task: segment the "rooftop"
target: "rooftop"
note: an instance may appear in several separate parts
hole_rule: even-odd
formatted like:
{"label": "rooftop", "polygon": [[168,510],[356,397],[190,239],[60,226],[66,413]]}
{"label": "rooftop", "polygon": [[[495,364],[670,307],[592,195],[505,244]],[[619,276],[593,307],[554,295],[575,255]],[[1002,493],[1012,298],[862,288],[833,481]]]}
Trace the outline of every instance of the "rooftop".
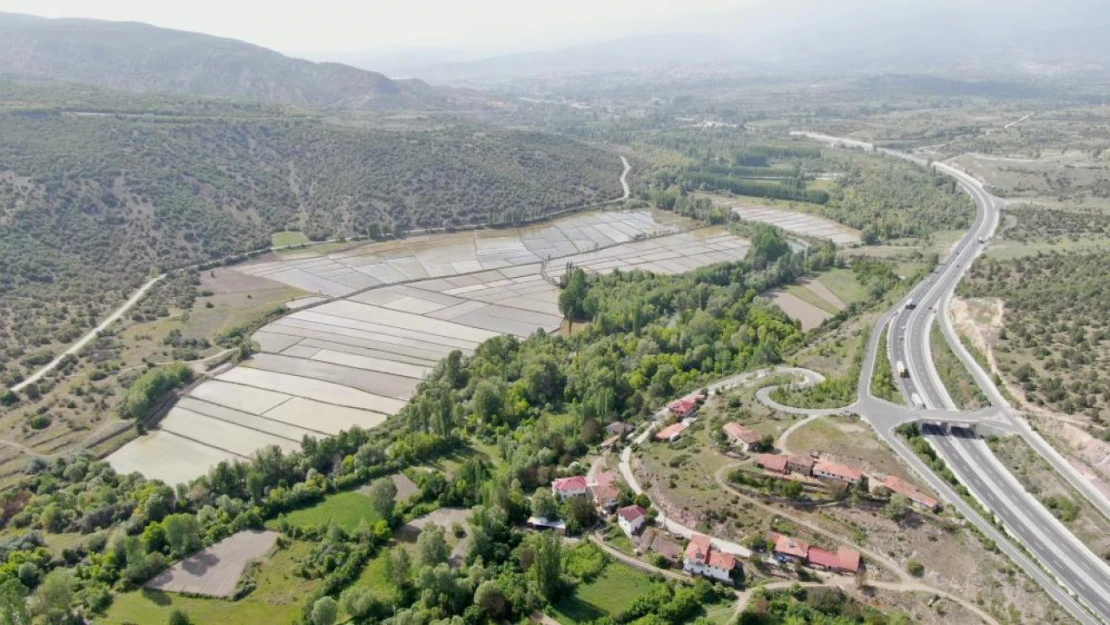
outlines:
{"label": "rooftop", "polygon": [[587,482],[585,476],[574,476],[556,479],[552,483],[552,489],[559,492],[578,491],[587,489]]}
{"label": "rooftop", "polygon": [[773,534],[772,539],[774,543],[774,552],[799,558],[807,558],[810,548],[808,544],[798,539],[789,536],[778,534]]}
{"label": "rooftop", "polygon": [[787,471],[787,458],[784,456],[772,454],[761,454],[757,459],[757,465],[766,469],[773,471],[784,473]]}
{"label": "rooftop", "polygon": [[619,509],[618,513],[625,521],[632,522],[646,515],[646,510],[642,507],[638,505],[631,505]]}
{"label": "rooftop", "polygon": [[687,424],[679,422],[666,427],[659,431],[655,436],[656,439],[661,440],[668,440],[681,433],[689,427]]}
{"label": "rooftop", "polygon": [[822,473],[848,480],[857,481],[862,478],[865,472],[861,469],[833,462],[823,460],[816,463],[813,470],[817,473]]}
{"label": "rooftop", "polygon": [[729,422],[722,427],[723,431],[731,438],[742,441],[748,444],[753,444],[757,443],[762,439],[762,435],[758,432],[734,422]]}

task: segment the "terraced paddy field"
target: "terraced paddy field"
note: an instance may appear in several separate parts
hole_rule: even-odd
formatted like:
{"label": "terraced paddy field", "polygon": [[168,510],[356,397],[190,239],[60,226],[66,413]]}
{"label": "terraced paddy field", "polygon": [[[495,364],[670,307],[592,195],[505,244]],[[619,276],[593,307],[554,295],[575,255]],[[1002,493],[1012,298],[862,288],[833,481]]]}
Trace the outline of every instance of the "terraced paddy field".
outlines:
{"label": "terraced paddy field", "polygon": [[[562,324],[555,283],[569,263],[599,273],[638,268],[673,275],[715,263],[743,259],[750,244],[720,228],[699,228],[692,222],[657,210],[582,214],[530,229],[444,235],[404,247],[402,242],[375,244],[309,260],[298,258],[247,265],[234,270],[288,282],[310,281],[326,299],[309,302],[260,329],[253,337],[262,349],[249,360],[200,384],[172,408],[156,429],[121,448],[107,459],[120,472],[136,471],[172,484],[191,480],[222,460],[248,459],[257,449],[271,445],[293,451],[305,436],[323,437],[354,426],[373,428],[401,409],[436,363],[455,349],[470,355],[481,342],[504,333],[524,338],[539,330],[554,333]],[[355,277],[351,272],[380,281],[367,287]]]}

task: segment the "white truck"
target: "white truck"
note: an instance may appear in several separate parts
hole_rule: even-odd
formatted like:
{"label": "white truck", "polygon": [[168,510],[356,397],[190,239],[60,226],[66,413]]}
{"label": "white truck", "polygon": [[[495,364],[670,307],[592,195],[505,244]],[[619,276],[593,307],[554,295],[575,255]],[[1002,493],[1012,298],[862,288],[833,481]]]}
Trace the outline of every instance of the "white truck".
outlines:
{"label": "white truck", "polygon": [[911,401],[916,409],[924,409],[925,405],[922,399],[919,394],[915,392],[911,394]]}
{"label": "white truck", "polygon": [[908,377],[908,372],[904,363],[900,359],[896,363],[896,369],[899,377]]}

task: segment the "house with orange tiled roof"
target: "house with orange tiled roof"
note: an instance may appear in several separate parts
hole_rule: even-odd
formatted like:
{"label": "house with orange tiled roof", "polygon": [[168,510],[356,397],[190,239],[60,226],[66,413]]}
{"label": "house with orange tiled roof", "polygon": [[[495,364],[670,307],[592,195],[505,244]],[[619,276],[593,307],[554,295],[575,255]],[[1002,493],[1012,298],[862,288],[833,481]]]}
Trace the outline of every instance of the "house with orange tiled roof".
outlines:
{"label": "house with orange tiled roof", "polygon": [[813,466],[813,475],[820,478],[835,480],[851,484],[857,484],[864,478],[865,472],[861,469],[825,460],[820,460]]}
{"label": "house with orange tiled roof", "polygon": [[712,541],[708,536],[696,534],[691,539],[686,548],[683,558],[683,569],[691,574],[707,576],[725,582],[732,582],[732,572],[738,567],[738,562],[734,555],[722,552],[719,548],[712,545]]}
{"label": "house with orange tiled roof", "polygon": [[772,552],[777,559],[782,560],[804,563],[808,557],[809,547],[808,543],[792,537],[780,534],[774,533],[770,536],[773,544]]}
{"label": "house with orange tiled roof", "polygon": [[756,459],[756,464],[768,472],[783,475],[789,473],[787,456],[772,454],[762,454]]}
{"label": "house with orange tiled roof", "polygon": [[662,429],[655,434],[655,440],[662,441],[673,442],[679,439],[682,434],[689,426],[689,425],[683,422],[677,422]]}
{"label": "house with orange tiled roof", "polygon": [[758,432],[734,422],[730,422],[724,425],[722,429],[733,446],[739,447],[745,451],[750,451],[759,444],[762,439],[762,435]]}

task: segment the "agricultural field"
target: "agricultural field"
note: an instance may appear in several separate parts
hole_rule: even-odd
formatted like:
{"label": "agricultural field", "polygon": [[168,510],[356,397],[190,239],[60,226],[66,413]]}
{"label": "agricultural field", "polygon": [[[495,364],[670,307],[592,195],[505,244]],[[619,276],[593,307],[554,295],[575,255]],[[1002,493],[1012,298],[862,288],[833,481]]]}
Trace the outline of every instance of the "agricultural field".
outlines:
{"label": "agricultural field", "polygon": [[233,596],[240,578],[248,563],[267,554],[277,542],[278,533],[269,531],[244,531],[233,535],[181,561],[148,581],[144,587],[152,590],[214,597],[229,598]]}
{"label": "agricultural field", "polygon": [[[536,331],[555,332],[563,323],[553,282],[569,264],[597,273],[640,268],[663,274],[680,274],[713,263],[744,259],[748,242],[719,228],[676,230],[676,225],[693,223],[661,211],[629,211],[611,213],[586,213],[494,238],[481,237],[498,231],[446,235],[414,243],[419,250],[400,257],[398,243],[372,244],[349,252],[301,261],[270,261],[237,268],[244,278],[293,283],[347,297],[312,303],[264,326],[252,336],[261,350],[249,360],[202,382],[172,408],[156,429],[113,453],[108,460],[121,473],[136,471],[174,484],[196,477],[219,461],[249,458],[256,449],[273,444],[288,451],[297,448],[305,436],[323,437],[357,425],[369,430],[402,408],[436,363],[454,350],[470,355],[482,341],[505,333],[524,338]],[[569,250],[573,252],[548,266],[539,258]],[[359,281],[371,274],[378,276],[371,282]],[[644,239],[656,232],[671,233]]]}
{"label": "agricultural field", "polygon": [[104,616],[95,622],[107,625],[144,624],[166,623],[173,609],[187,612],[191,622],[197,625],[227,625],[231,623],[266,623],[272,625],[292,625],[300,617],[304,597],[309,596],[320,582],[301,578],[294,571],[298,562],[310,553],[313,545],[303,542],[295,542],[287,548],[276,551],[262,565],[254,577],[257,588],[245,597],[237,601],[180,595],[146,588],[118,595]]}
{"label": "agricultural field", "polygon": [[293,511],[268,524],[276,529],[282,520],[293,526],[303,527],[325,525],[332,523],[349,532],[354,532],[363,522],[372,525],[380,519],[368,496],[356,491],[350,491],[329,495],[322,501],[313,506]]}

